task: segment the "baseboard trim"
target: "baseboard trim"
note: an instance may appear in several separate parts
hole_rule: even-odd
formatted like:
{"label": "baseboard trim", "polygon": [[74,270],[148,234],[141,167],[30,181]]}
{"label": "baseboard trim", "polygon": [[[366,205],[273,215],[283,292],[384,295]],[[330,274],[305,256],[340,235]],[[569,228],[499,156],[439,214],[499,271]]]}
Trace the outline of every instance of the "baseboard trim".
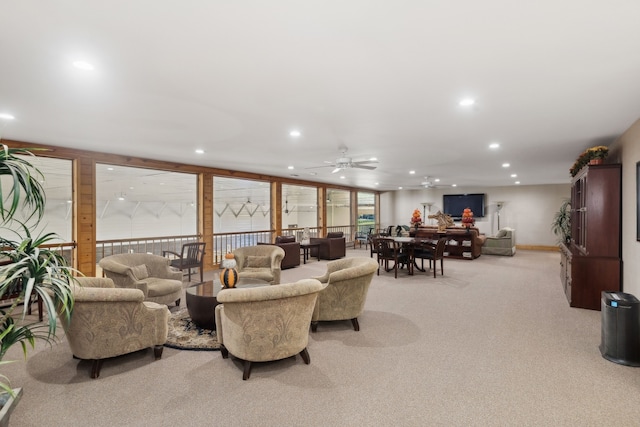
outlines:
{"label": "baseboard trim", "polygon": [[526,250],[530,250],[547,251],[559,252],[560,250],[559,246],[536,245],[535,245],[516,245],[516,249]]}

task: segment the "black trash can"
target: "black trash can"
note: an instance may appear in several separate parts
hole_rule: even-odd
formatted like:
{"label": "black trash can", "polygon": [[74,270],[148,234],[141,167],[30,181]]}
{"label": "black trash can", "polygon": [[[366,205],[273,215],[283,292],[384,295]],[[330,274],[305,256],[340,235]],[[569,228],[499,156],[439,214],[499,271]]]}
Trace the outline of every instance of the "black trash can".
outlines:
{"label": "black trash can", "polygon": [[603,291],[601,299],[601,312],[602,320],[601,331],[602,335],[600,349],[602,356],[606,359],[619,364],[630,366],[640,366],[640,301],[634,295],[622,292],[611,292]]}

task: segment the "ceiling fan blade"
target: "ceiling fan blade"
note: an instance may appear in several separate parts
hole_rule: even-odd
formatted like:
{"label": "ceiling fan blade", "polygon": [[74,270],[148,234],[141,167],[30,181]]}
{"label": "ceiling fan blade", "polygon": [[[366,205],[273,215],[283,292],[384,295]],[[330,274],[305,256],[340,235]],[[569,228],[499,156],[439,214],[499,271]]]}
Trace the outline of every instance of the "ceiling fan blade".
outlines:
{"label": "ceiling fan blade", "polygon": [[376,160],[363,160],[361,161],[356,161],[352,162],[353,164],[358,165],[372,164],[376,164],[379,162]]}
{"label": "ceiling fan blade", "polygon": [[374,170],[378,167],[376,166],[364,165],[358,164],[354,164],[352,167],[360,169],[373,170]]}
{"label": "ceiling fan blade", "polygon": [[342,168],[336,167],[332,172],[332,173],[336,173],[340,171],[341,169],[342,171]]}

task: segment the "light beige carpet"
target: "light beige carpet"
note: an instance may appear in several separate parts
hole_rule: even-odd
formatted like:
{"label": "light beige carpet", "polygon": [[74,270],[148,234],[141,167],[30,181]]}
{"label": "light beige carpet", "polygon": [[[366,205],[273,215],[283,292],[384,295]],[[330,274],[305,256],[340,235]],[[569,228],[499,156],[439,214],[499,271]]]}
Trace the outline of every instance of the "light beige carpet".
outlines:
{"label": "light beige carpet", "polygon": [[[297,357],[253,366],[250,380],[242,381],[242,365],[235,359],[222,359],[220,352],[188,351],[165,348],[162,360],[154,361],[151,349],[104,361],[99,380],[89,379],[90,363],[74,360],[64,340],[50,348],[42,348],[23,361],[18,348],[11,349],[11,358],[21,360],[1,370],[26,391],[12,418],[12,427],[39,426],[172,426],[178,424],[197,426],[571,426],[640,425],[640,369],[611,363],[600,356],[600,312],[569,307],[560,286],[559,253],[520,251],[513,257],[483,256],[475,260],[444,260],[444,276],[421,273],[409,278],[403,270],[396,281],[390,272],[374,277],[363,315],[359,319],[361,332],[354,332],[349,321],[322,324],[309,338],[310,366]],[[313,261],[281,273],[285,282],[324,273],[326,262]],[[367,249],[350,250],[347,256],[369,256]]]}

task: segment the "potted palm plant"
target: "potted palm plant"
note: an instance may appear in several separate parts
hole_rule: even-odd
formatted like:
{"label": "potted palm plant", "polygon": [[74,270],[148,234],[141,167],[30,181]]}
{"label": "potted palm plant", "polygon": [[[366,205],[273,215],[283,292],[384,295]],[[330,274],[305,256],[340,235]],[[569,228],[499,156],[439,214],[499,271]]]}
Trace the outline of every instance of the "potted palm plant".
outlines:
{"label": "potted palm plant", "polygon": [[[73,296],[71,291],[74,269],[70,267],[60,253],[53,248],[40,247],[56,237],[53,233],[33,237],[27,222],[37,226],[44,213],[45,203],[44,189],[40,182],[43,174],[26,159],[37,149],[10,148],[0,143],[0,176],[4,185],[0,187],[0,300],[7,303],[0,310],[0,367],[11,362],[3,360],[7,350],[19,343],[26,359],[28,347],[34,348],[37,339],[50,343],[56,338],[56,312],[61,316],[69,317],[73,306]],[[22,389],[12,389],[6,376],[0,374],[0,414],[10,415],[12,409],[5,406],[12,402],[17,403]],[[29,323],[25,318],[28,308],[34,297],[39,297],[49,314],[47,323],[37,322]],[[25,222],[16,220],[16,214],[21,207],[28,212]],[[7,401],[3,407],[2,399]]]}
{"label": "potted palm plant", "polygon": [[558,238],[558,243],[563,243],[568,244],[571,240],[571,222],[570,220],[571,204],[569,199],[565,199],[562,203],[559,209],[555,214],[552,223],[551,230]]}

